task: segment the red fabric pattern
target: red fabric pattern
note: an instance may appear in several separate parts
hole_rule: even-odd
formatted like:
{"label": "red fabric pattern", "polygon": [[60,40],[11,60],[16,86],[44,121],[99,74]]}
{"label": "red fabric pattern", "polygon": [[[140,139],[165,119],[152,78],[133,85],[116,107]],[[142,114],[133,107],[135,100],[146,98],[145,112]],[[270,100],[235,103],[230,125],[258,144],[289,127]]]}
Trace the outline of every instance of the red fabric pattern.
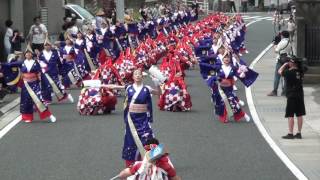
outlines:
{"label": "red fabric pattern", "polygon": [[39,116],[41,120],[45,119],[51,116],[52,114],[51,113],[48,109],[43,112],[39,112]]}
{"label": "red fabric pattern", "polygon": [[242,111],[238,112],[240,113],[234,114],[234,118],[236,122],[237,120],[237,122],[241,120],[245,115],[246,114]]}
{"label": "red fabric pattern", "polygon": [[[168,155],[166,155],[162,157],[158,160],[157,159],[156,166],[162,169],[167,172],[169,178],[172,177],[176,176],[176,171],[172,165],[171,165]],[[139,162],[137,163],[130,168],[130,172],[131,174],[135,174],[138,171],[142,164],[142,162]]]}
{"label": "red fabric pattern", "polygon": [[29,120],[32,121],[33,119],[33,114],[22,114],[22,120],[25,121]]}

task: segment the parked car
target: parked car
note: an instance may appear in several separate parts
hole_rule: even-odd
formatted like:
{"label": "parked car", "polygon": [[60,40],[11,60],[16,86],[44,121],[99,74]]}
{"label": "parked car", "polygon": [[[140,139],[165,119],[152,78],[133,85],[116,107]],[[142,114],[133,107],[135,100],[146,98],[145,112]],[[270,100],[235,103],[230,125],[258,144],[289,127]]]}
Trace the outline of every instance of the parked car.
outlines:
{"label": "parked car", "polygon": [[89,11],[82,7],[76,4],[66,4],[65,6],[64,4],[65,11],[65,15],[69,17],[75,17],[75,18],[80,20],[85,24],[94,24],[95,22],[95,16],[90,13]]}

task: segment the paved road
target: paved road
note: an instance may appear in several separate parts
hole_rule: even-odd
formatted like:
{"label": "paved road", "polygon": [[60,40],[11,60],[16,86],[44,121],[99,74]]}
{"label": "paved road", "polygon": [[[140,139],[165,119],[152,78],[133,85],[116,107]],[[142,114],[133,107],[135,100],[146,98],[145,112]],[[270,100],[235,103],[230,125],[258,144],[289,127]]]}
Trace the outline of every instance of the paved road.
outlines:
{"label": "paved road", "polygon": [[[92,180],[108,179],[116,174],[124,165],[121,159],[121,149],[123,141],[124,127],[121,109],[123,98],[119,98],[116,111],[110,115],[100,116],[80,116],[76,111],[74,104],[56,105],[50,106],[58,119],[57,123],[53,124],[37,121],[31,124],[20,123],[0,140],[0,169],[1,179],[8,180],[36,180],[41,179],[50,180]],[[290,180],[295,178],[264,141],[253,123],[236,123],[222,124],[215,119],[213,110],[210,100],[210,92],[200,77],[198,69],[187,72],[187,82],[192,98],[193,108],[191,112],[182,113],[162,112],[156,109],[154,113],[155,121],[153,125],[157,138],[168,146],[174,164],[179,175],[186,180],[232,180],[236,179],[257,180]],[[251,25],[248,29],[247,44],[250,54],[245,56],[250,62],[270,43],[273,33],[271,21],[263,20]],[[241,99],[245,100],[243,88],[238,91]],[[72,90],[74,97],[78,96],[79,90]],[[154,104],[156,108],[156,98]]]}

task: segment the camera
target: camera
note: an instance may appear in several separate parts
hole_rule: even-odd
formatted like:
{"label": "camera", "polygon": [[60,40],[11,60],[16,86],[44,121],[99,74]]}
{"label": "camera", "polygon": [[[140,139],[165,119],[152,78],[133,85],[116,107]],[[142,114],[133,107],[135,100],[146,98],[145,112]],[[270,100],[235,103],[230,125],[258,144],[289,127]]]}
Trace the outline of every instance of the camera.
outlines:
{"label": "camera", "polygon": [[272,41],[274,45],[278,45],[278,44],[281,40],[281,34],[280,33],[274,37]]}

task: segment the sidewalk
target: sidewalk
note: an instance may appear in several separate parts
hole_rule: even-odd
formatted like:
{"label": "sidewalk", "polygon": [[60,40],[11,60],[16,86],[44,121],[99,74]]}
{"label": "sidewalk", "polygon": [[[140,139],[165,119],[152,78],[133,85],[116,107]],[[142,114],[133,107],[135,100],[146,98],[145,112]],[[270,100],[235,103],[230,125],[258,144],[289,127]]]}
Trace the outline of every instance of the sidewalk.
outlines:
{"label": "sidewalk", "polygon": [[13,120],[18,116],[20,115],[19,110],[19,105],[18,107],[20,100],[20,93],[17,93],[13,94],[7,94],[4,98],[4,102],[0,104],[0,130],[1,130],[5,127]]}
{"label": "sidewalk", "polygon": [[[273,53],[273,49],[270,49],[254,67],[255,71],[260,73],[258,80],[255,83],[252,88],[252,92],[255,106],[261,121],[273,139],[282,150],[297,167],[311,180],[320,180],[320,99],[320,84],[308,85],[304,85],[305,103],[307,114],[304,118],[304,125],[302,131],[303,140],[296,139],[292,140],[285,140],[280,137],[286,135],[288,131],[287,119],[284,118],[286,102],[286,98],[281,96],[275,97],[270,97],[266,95],[272,90],[275,67],[275,54]],[[279,87],[278,94],[281,94],[281,89]],[[297,125],[295,122],[295,132]]]}

